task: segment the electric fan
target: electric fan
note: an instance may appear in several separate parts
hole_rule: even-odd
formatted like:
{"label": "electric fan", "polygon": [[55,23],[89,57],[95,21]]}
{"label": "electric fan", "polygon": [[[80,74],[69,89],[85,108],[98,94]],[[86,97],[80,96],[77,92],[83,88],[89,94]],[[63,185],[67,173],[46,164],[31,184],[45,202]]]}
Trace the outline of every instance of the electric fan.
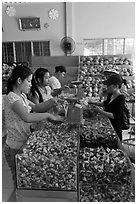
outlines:
{"label": "electric fan", "polygon": [[70,37],[66,37],[62,38],[60,45],[62,49],[66,55],[70,54],[70,55],[74,52],[75,48],[75,44],[74,40]]}

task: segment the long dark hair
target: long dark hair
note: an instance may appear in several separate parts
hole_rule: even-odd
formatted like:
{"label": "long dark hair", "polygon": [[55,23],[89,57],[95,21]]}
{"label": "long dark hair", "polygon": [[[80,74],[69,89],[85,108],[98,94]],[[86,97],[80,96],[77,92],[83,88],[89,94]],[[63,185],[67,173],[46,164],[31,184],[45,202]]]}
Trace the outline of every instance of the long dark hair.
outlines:
{"label": "long dark hair", "polygon": [[17,82],[17,81],[19,77],[22,81],[29,77],[32,73],[31,69],[27,66],[23,65],[17,65],[13,70],[10,77],[9,78],[7,82],[7,94],[11,91],[13,91],[13,86],[15,86]]}
{"label": "long dark hair", "polygon": [[31,83],[32,83],[31,89],[30,93],[31,92],[30,94],[35,97],[37,93],[39,96],[39,103],[43,102],[43,98],[41,93],[40,92],[38,87],[41,81],[42,84],[44,80],[44,77],[45,73],[50,72],[45,68],[38,68],[33,75]]}

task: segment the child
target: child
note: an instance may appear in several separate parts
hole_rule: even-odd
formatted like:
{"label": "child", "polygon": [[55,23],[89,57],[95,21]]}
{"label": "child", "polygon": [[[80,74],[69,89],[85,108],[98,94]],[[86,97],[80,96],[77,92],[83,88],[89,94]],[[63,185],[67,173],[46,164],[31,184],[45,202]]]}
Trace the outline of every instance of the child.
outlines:
{"label": "child", "polygon": [[[30,131],[30,123],[34,122],[38,122],[42,120],[47,119],[56,120],[60,118],[59,116],[55,116],[51,114],[47,113],[38,113],[46,110],[46,103],[35,104],[28,100],[26,96],[29,92],[31,87],[31,83],[32,75],[30,68],[26,66],[21,65],[14,68],[10,78],[8,79],[7,86],[7,94],[4,99],[5,119],[6,128],[7,132],[7,136],[6,143],[4,149],[6,159],[9,166],[11,170],[14,183],[14,187],[16,188],[16,181],[15,160],[15,156],[17,153],[25,143],[27,140],[31,132]],[[32,109],[36,113],[30,113]]]}

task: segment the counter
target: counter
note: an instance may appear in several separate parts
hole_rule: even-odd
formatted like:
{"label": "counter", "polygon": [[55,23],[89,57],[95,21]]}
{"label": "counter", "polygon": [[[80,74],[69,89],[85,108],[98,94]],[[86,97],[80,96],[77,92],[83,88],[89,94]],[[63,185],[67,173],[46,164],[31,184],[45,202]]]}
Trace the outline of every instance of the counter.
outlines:
{"label": "counter", "polygon": [[37,195],[37,200],[48,201],[62,201],[83,202],[87,201],[91,202],[114,201],[134,201],[134,196],[132,193],[131,171],[132,169],[130,161],[122,150],[118,149],[117,142],[117,137],[108,120],[100,115],[95,115],[89,118],[85,118],[85,123],[80,125],[64,123],[60,124],[53,124],[50,122],[43,122],[37,126],[37,128],[30,136],[26,144],[23,148],[21,154],[16,155],[17,183],[17,201],[25,200],[28,201],[32,199],[27,196],[34,197],[31,195]]}

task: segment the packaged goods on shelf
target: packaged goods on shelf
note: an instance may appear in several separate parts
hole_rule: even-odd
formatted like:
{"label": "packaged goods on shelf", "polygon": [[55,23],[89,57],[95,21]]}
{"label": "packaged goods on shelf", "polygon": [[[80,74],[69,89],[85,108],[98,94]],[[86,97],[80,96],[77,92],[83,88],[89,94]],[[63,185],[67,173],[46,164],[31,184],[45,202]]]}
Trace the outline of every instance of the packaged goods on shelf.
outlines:
{"label": "packaged goods on shelf", "polygon": [[102,80],[104,80],[104,76],[103,73],[105,70],[109,70],[109,69],[117,71],[121,76],[127,80],[128,88],[129,89],[134,89],[135,87],[134,82],[134,78],[133,65],[131,59],[127,59],[124,55],[122,56],[80,56],[80,61],[79,68],[80,66],[79,75],[79,81],[80,79],[83,83],[83,87],[85,90],[86,95],[93,97],[98,97],[101,92],[102,84]]}

